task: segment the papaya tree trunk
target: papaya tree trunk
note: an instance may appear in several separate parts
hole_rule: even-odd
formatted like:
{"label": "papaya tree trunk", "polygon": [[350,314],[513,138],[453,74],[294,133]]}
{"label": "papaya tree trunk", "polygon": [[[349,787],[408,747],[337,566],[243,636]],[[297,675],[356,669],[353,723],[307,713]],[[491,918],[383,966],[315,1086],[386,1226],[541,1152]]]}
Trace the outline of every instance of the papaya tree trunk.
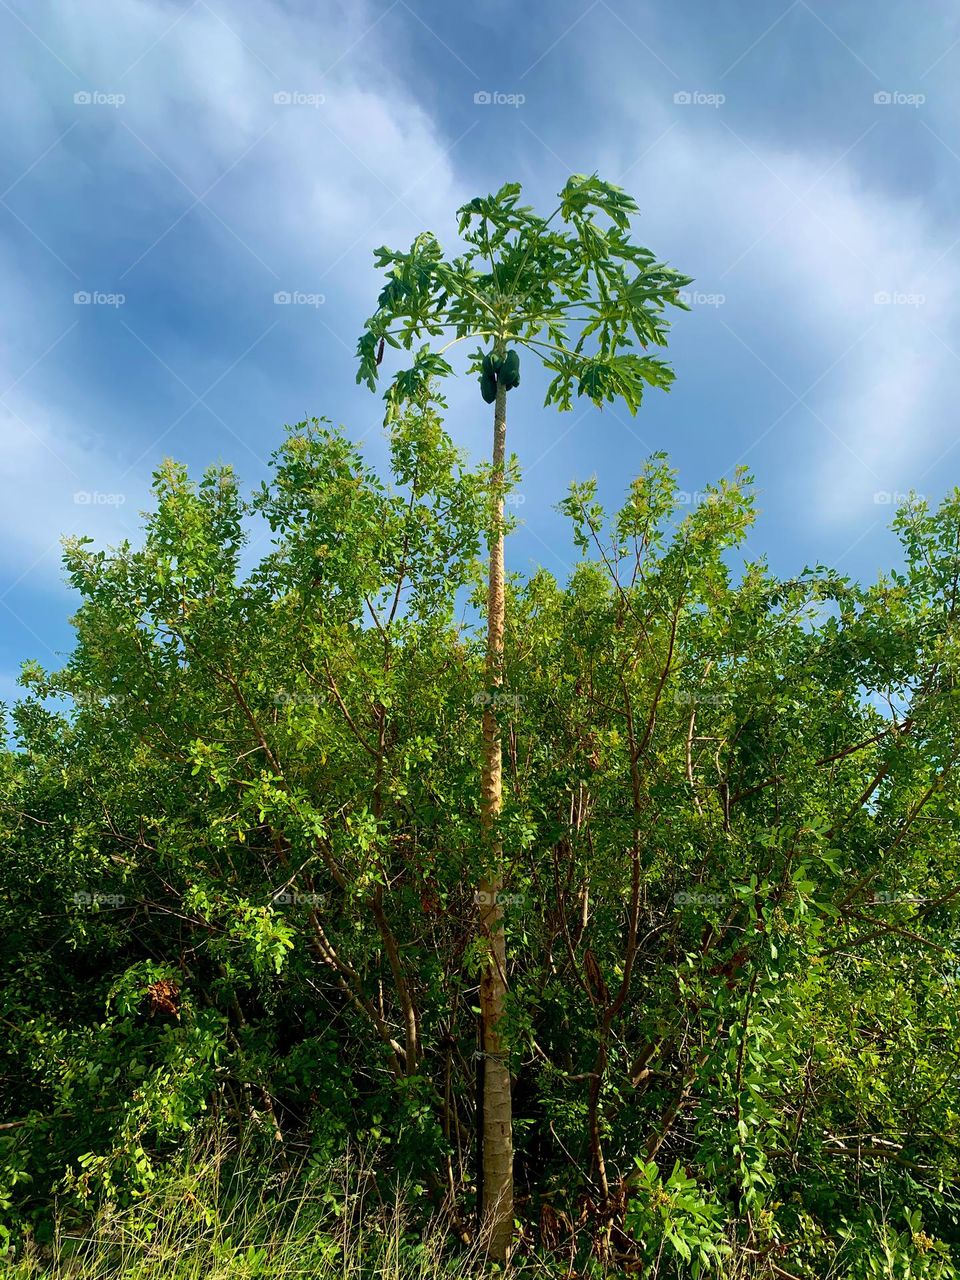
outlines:
{"label": "papaya tree trunk", "polygon": [[487,611],[486,698],[483,715],[483,752],[481,790],[481,822],[487,868],[478,892],[480,936],[485,946],[480,987],[482,1074],[482,1190],[481,1221],[489,1260],[505,1264],[509,1253],[513,1229],[513,1154],[511,1083],[508,1048],[502,1027],[506,990],[506,944],[500,895],[504,883],[502,843],[494,831],[502,806],[502,746],[499,719],[502,703],[498,695],[503,681],[505,599],[504,594],[504,532],[503,528],[506,420],[506,388],[499,384],[495,402]]}

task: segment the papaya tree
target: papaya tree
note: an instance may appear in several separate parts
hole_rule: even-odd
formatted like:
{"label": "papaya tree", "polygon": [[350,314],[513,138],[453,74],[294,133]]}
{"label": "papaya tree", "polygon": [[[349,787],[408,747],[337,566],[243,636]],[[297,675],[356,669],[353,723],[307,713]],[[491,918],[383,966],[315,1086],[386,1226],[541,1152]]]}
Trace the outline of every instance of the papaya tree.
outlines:
{"label": "papaya tree", "polygon": [[666,305],[683,306],[679,292],[690,280],[631,239],[630,219],[639,211],[635,201],[621,189],[594,176],[573,175],[560,193],[558,205],[546,218],[520,202],[521,184],[507,183],[494,194],[473,199],[458,211],[462,253],[448,258],[433,233],[420,233],[407,253],[380,247],[374,258],[388,278],[358,343],[358,379],[375,390],[385,346],[415,352],[412,366],[397,373],[386,390],[387,422],[396,421],[405,403],[424,400],[435,381],[454,373],[445,353],[464,339],[479,342],[469,357],[469,372],[478,374],[483,402],[493,406],[493,444],[489,480],[487,624],[480,801],[483,866],[476,892],[481,960],[480,1000],[482,1087],[480,1213],[490,1258],[503,1261],[509,1252],[513,1225],[513,1150],[510,1058],[504,1020],[508,973],[501,895],[509,869],[501,833],[504,697],[504,496],[516,468],[506,455],[506,397],[520,382],[519,347],[532,354],[552,374],[544,402],[566,411],[582,396],[597,406],[621,400],[635,414],[647,386],[667,389],[675,376],[667,364],[649,351],[667,344]]}

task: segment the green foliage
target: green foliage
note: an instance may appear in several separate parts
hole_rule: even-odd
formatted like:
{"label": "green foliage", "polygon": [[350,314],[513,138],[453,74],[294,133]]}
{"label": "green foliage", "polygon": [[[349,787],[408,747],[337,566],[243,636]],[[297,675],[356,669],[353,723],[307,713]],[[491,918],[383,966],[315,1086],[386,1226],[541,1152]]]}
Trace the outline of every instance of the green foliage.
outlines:
{"label": "green foliage", "polygon": [[635,414],[647,385],[668,388],[674,373],[663,360],[640,352],[667,345],[666,305],[685,307],[678,294],[691,279],[657,261],[652,253],[630,241],[630,219],[639,212],[635,201],[617,187],[594,176],[573,175],[559,195],[559,206],[545,219],[520,202],[521,185],[509,182],[494,194],[473,199],[458,211],[458,230],[466,249],[449,260],[432,232],[419,235],[406,253],[382,247],[375,252],[376,265],[388,274],[376,308],[358,342],[358,381],[376,389],[382,344],[410,351],[421,339],[442,338],[445,344],[436,352],[425,342],[417,348],[412,367],[397,374],[386,391],[388,421],[394,420],[405,402],[422,400],[429,392],[431,378],[452,372],[443,352],[468,337],[489,341],[490,350],[478,349],[471,357],[471,371],[479,374],[483,400],[493,402],[498,374],[509,390],[519,384],[519,355],[507,347],[527,347],[552,374],[545,403],[570,410],[574,395],[588,397],[596,406],[621,398]]}
{"label": "green foliage", "polygon": [[660,1274],[688,1274],[696,1280],[702,1275],[714,1273],[731,1251],[723,1233],[724,1217],[722,1206],[713,1199],[704,1199],[694,1179],[687,1177],[677,1162],[669,1177],[664,1181],[655,1163],[638,1163],[639,1176],[635,1198],[625,1220],[641,1246],[646,1263],[660,1266]]}
{"label": "green foliage", "polygon": [[148,1192],[131,1205],[104,1204],[80,1234],[68,1220],[58,1218],[49,1244],[27,1232],[2,1272],[10,1280],[206,1280],[288,1280],[307,1275],[320,1280],[373,1280],[378,1277],[412,1280],[465,1277],[471,1270],[472,1256],[453,1256],[442,1231],[417,1232],[400,1190],[370,1203],[377,1151],[359,1157],[356,1151],[332,1161],[301,1161],[266,1175],[254,1148],[233,1146],[220,1137],[205,1143],[190,1142]]}
{"label": "green foliage", "polygon": [[[141,545],[102,552],[81,538],[66,545],[66,567],[79,597],[75,649],[60,671],[24,667],[25,697],[8,715],[16,746],[0,755],[0,1078],[0,1205],[10,1240],[48,1246],[55,1230],[77,1233],[98,1207],[143,1218],[198,1133],[242,1135],[264,1186],[286,1166],[327,1167],[352,1141],[378,1144],[371,1202],[408,1186],[413,1225],[441,1212],[468,1230],[474,1203],[476,894],[483,858],[476,785],[479,707],[495,696],[504,733],[506,797],[502,815],[521,1256],[567,1272],[646,1267],[651,1276],[850,1276],[956,1276],[959,1251],[956,1050],[960,1042],[957,674],[960,492],[935,509],[913,502],[896,516],[903,563],[871,586],[817,566],[784,581],[759,562],[734,567],[754,509],[749,476],[740,472],[690,507],[662,455],[648,461],[616,512],[605,512],[592,481],[574,485],[562,503],[582,558],[565,584],[543,571],[511,579],[503,687],[484,687],[482,634],[464,603],[483,583],[478,554],[488,515],[484,474],[463,468],[431,403],[405,409],[392,429],[389,479],[376,474],[340,433],[319,422],[298,424],[277,452],[271,479],[247,501],[228,468],[194,481],[173,462],[159,470]],[[263,1271],[265,1239],[233,1233],[216,1266]],[[269,543],[249,572],[240,570],[249,529]]]}

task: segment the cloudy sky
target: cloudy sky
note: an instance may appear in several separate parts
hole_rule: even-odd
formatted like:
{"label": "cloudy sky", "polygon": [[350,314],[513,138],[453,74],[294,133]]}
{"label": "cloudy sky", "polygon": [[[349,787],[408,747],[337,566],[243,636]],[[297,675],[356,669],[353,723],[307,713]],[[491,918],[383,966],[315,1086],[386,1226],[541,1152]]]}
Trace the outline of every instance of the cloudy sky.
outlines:
{"label": "cloudy sky", "polygon": [[[376,459],[384,456],[380,400],[354,384],[356,337],[379,289],[371,253],[380,243],[404,248],[425,227],[452,243],[458,204],[515,179],[545,208],[571,172],[594,172],[627,188],[642,206],[636,237],[695,279],[692,313],[676,313],[670,355],[678,376],[671,394],[652,393],[635,420],[619,409],[546,412],[530,368],[511,408],[511,440],[523,467],[523,523],[508,553],[513,567],[568,572],[574,550],[554,507],[571,479],[597,474],[603,496],[615,502],[648,453],[667,449],[691,497],[743,461],[758,478],[761,514],[749,548],[786,574],[820,562],[869,579],[894,560],[890,500],[912,488],[934,500],[960,480],[955,404],[960,395],[960,12],[954,4],[855,0],[689,0],[683,5],[623,0],[446,3],[413,0],[0,0],[0,291],[0,698],[10,695],[23,658],[55,665],[69,648],[72,598],[61,577],[59,536],[84,531],[105,544],[135,534],[153,469],[168,455],[200,468],[227,460],[253,485],[287,424],[315,414],[342,422]],[[452,392],[450,430],[475,459],[487,452],[489,421],[472,382]],[[277,305],[276,293],[303,295],[303,301]]]}

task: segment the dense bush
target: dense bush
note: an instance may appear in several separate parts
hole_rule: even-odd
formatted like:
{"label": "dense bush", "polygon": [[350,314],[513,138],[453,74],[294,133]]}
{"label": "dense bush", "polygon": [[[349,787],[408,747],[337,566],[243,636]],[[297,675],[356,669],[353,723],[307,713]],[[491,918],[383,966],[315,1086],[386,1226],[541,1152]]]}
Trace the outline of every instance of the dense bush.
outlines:
{"label": "dense bush", "polygon": [[[464,469],[432,410],[409,411],[393,430],[391,483],[382,482],[338,433],[316,422],[294,428],[276,457],[272,480],[247,502],[229,470],[210,471],[197,485],[174,463],[160,470],[142,545],[103,552],[78,539],[66,547],[68,577],[81,596],[74,653],[58,673],[28,665],[0,775],[0,1070],[6,1115],[0,1127],[0,1200],[11,1239],[50,1240],[56,1197],[61,1231],[79,1228],[100,1205],[123,1214],[162,1192],[188,1139],[207,1131],[242,1137],[265,1171],[314,1178],[352,1143],[378,1144],[380,1189],[404,1185],[415,1224],[441,1215],[451,1242],[470,1237],[475,1194],[478,809],[479,710],[495,698],[505,740],[504,844],[520,1247],[581,1271],[610,1262],[654,1275],[953,1276],[959,1255],[956,1071],[960,998],[957,981],[959,492],[935,512],[913,502],[897,516],[904,567],[866,588],[819,567],[782,582],[760,562],[732,568],[752,514],[749,478],[741,475],[685,508],[664,459],[652,458],[614,515],[600,510],[591,483],[574,486],[563,504],[583,559],[565,585],[543,572],[510,581],[504,688],[484,688],[480,548],[488,517],[482,476]],[[270,548],[247,574],[245,541],[270,537]]]}

